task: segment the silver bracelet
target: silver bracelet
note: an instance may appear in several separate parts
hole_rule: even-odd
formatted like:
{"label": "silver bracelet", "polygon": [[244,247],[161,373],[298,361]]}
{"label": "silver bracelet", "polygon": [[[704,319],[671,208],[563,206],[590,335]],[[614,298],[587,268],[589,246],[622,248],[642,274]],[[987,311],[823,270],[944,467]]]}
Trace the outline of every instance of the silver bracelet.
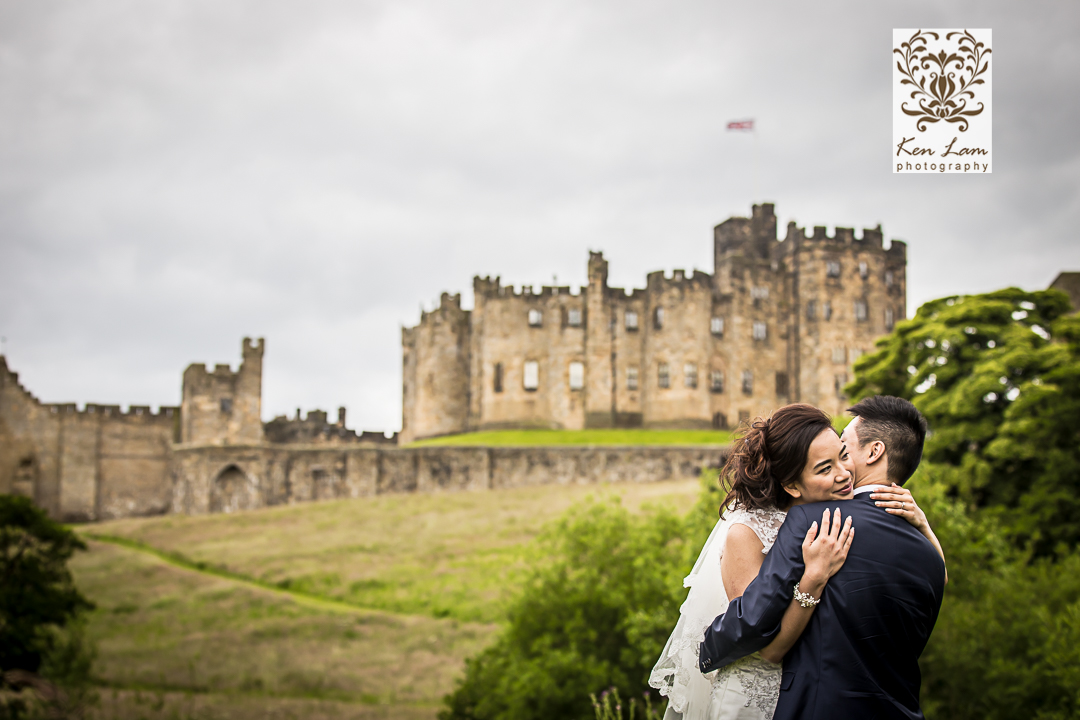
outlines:
{"label": "silver bracelet", "polygon": [[809,608],[815,606],[820,603],[820,599],[814,597],[807,593],[802,593],[799,588],[799,584],[797,582],[794,587],[794,599],[804,608]]}

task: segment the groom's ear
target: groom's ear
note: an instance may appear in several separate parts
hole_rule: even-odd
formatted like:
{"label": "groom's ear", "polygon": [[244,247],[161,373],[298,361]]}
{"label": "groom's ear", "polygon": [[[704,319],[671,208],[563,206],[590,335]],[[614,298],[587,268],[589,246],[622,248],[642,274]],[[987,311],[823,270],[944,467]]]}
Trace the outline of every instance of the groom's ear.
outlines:
{"label": "groom's ear", "polygon": [[886,449],[884,443],[879,440],[872,442],[866,457],[866,464],[870,465],[882,459],[886,454]]}

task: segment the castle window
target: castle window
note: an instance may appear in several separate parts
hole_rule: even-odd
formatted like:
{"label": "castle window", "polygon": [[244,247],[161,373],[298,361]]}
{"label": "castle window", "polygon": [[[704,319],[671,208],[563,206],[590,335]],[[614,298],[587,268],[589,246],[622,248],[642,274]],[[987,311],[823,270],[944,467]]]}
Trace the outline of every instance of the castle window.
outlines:
{"label": "castle window", "polygon": [[638,389],[638,380],[639,372],[637,366],[628,366],[626,376],[627,384],[627,390],[633,391]]}
{"label": "castle window", "polygon": [[684,366],[684,383],[687,388],[697,388],[698,381],[697,378],[697,365],[693,363],[686,363]]}
{"label": "castle window", "polygon": [[831,320],[832,312],[831,302],[827,301],[823,304],[823,317],[825,321]]}
{"label": "castle window", "polygon": [[742,392],[747,395],[753,395],[753,376],[751,370],[744,370],[742,374]]}
{"label": "castle window", "polygon": [[806,304],[805,314],[807,320],[815,320],[817,315],[817,304],[816,300],[809,300]]}
{"label": "castle window", "polygon": [[855,317],[856,321],[863,322],[867,320],[868,314],[867,303],[863,300],[856,300],[854,304]]}
{"label": "castle window", "polygon": [[724,375],[722,371],[718,370],[714,370],[711,372],[710,383],[710,391],[716,393],[723,393],[724,389]]}
{"label": "castle window", "polygon": [[863,355],[863,351],[860,349],[853,348],[849,350],[848,359],[849,363],[853,364]]}
{"label": "castle window", "polygon": [[744,423],[749,423],[750,418],[750,414],[748,410],[741,410],[738,412],[739,420],[739,424],[741,425]]}
{"label": "castle window", "polygon": [[232,398],[220,398],[220,411],[223,413],[232,413],[233,403]]}
{"label": "castle window", "polygon": [[844,388],[848,382],[848,377],[846,373],[834,375],[834,387],[837,397],[841,399],[845,399]]}
{"label": "castle window", "polygon": [[584,385],[584,365],[580,362],[571,362],[569,365],[569,385],[571,390],[581,390]]}
{"label": "castle window", "polygon": [[717,337],[723,337],[724,329],[724,319],[721,317],[712,317],[710,324],[710,329],[712,334]]}
{"label": "castle window", "polygon": [[528,391],[534,391],[538,389],[539,372],[538,361],[527,361],[524,363],[523,384],[524,389]]}
{"label": "castle window", "polygon": [[894,282],[894,276],[892,271],[886,271],[885,276],[885,283],[887,288],[891,288]]}
{"label": "castle window", "polygon": [[540,327],[542,324],[542,311],[535,309],[530,309],[528,312],[528,322],[531,327]]}
{"label": "castle window", "polygon": [[754,340],[765,340],[767,337],[767,324],[764,322],[753,322],[752,335]]}
{"label": "castle window", "polygon": [[665,389],[670,387],[670,371],[668,363],[664,362],[658,363],[658,386]]}
{"label": "castle window", "polygon": [[636,331],[638,328],[638,313],[631,311],[627,311],[625,314],[625,328],[629,331]]}
{"label": "castle window", "polygon": [[493,390],[495,393],[499,393],[503,392],[503,367],[502,363],[496,363],[493,372]]}
{"label": "castle window", "polygon": [[769,296],[769,288],[766,286],[753,286],[751,289],[751,297],[755,300],[766,300]]}
{"label": "castle window", "polygon": [[832,362],[834,363],[841,364],[845,363],[846,357],[846,351],[844,347],[834,347],[832,351]]}
{"label": "castle window", "polygon": [[775,380],[776,394],[779,396],[787,396],[789,392],[789,375],[785,372],[777,372],[775,376]]}
{"label": "castle window", "polygon": [[894,326],[894,316],[893,311],[890,307],[885,310],[885,327],[887,331],[891,331]]}
{"label": "castle window", "polygon": [[662,306],[655,308],[653,320],[654,324],[654,329],[662,329],[664,321],[664,310]]}
{"label": "castle window", "polygon": [[861,278],[865,280],[868,276],[868,264],[864,261],[859,262],[859,273]]}
{"label": "castle window", "polygon": [[572,327],[580,327],[582,323],[582,314],[580,309],[576,308],[570,308],[567,313],[567,324]]}
{"label": "castle window", "polygon": [[832,278],[840,278],[840,265],[839,261],[826,261],[826,271],[827,277]]}

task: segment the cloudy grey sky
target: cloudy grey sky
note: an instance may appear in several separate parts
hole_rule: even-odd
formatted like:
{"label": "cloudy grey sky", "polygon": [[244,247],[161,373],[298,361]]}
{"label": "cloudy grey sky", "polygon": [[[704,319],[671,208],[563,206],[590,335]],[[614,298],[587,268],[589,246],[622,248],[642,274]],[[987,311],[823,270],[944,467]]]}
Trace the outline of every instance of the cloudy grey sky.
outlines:
{"label": "cloudy grey sky", "polygon": [[[584,284],[588,248],[606,253],[614,286],[642,287],[647,271],[677,268],[711,270],[711,227],[759,200],[775,201],[781,224],[873,227],[909,243],[909,312],[930,297],[1008,287],[1045,288],[1060,269],[1080,270],[1080,5],[1074,2],[825,2],[393,0],[150,0],[0,0],[0,329],[9,363],[42,401],[177,404],[182,369],[191,362],[238,362],[241,336],[266,336],[263,417],[346,404],[354,428],[388,430],[400,428],[400,327],[414,324],[442,291],[459,292],[470,307],[472,275],[500,275],[505,284]],[[993,28],[995,173],[985,176],[890,174],[892,27]],[[724,131],[726,121],[751,117],[758,121],[761,165],[758,197],[753,196],[753,136]]]}

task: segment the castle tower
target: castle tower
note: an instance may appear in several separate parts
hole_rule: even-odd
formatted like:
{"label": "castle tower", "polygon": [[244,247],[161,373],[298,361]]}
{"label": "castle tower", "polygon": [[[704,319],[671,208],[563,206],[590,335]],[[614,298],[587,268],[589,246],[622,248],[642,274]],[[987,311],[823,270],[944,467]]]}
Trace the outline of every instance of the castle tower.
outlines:
{"label": "castle tower", "polygon": [[461,294],[442,293],[439,308],[421,314],[420,324],[414,328],[403,328],[403,421],[400,442],[405,443],[420,438],[464,432],[468,426],[470,391],[470,312],[461,309]]}
{"label": "castle tower", "polygon": [[260,338],[256,341],[244,337],[242,344],[242,361],[238,370],[234,373],[227,364],[217,364],[211,373],[204,364],[192,364],[184,371],[181,413],[181,442],[185,444],[259,444],[263,438],[263,427],[261,419],[261,382],[264,339]]}

